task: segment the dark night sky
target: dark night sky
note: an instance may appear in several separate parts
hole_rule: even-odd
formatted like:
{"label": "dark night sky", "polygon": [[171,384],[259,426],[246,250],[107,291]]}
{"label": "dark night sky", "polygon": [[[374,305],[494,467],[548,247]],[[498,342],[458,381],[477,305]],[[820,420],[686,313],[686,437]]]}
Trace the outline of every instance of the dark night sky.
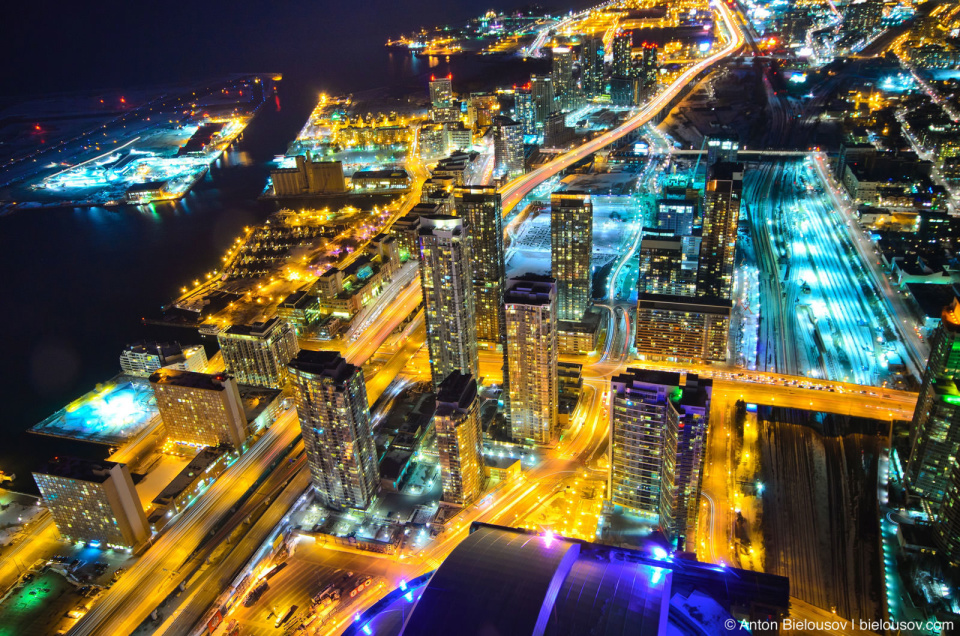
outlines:
{"label": "dark night sky", "polygon": [[[387,37],[437,23],[459,21],[491,9],[517,8],[525,3],[506,0],[364,0],[348,2],[278,0],[251,2],[216,0],[170,3],[103,0],[95,3],[32,0],[5,11],[0,46],[4,63],[0,72],[0,96],[104,88],[131,88],[179,79],[196,79],[228,72],[281,71],[291,79],[308,78],[325,89],[344,89],[363,69],[356,60],[370,54],[370,43],[382,44]],[[583,4],[582,0],[551,0],[540,4],[568,9]]]}

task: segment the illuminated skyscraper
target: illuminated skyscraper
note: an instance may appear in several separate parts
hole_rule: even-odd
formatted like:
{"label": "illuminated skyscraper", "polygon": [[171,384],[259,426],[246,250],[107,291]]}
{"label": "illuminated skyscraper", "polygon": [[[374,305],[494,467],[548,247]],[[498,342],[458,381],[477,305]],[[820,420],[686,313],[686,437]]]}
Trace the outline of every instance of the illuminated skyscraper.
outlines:
{"label": "illuminated skyscraper", "polygon": [[657,522],[664,533],[677,543],[679,549],[686,549],[686,534],[695,532],[703,454],[712,385],[710,380],[701,380],[695,375],[633,369],[612,378],[612,400],[610,438],[611,460],[608,491],[612,502]]}
{"label": "illuminated skyscraper", "polygon": [[248,434],[247,422],[236,380],[228,374],[207,374],[166,369],[159,369],[150,378],[159,412],[168,436],[171,440],[201,446],[216,446],[222,443],[231,445],[240,450]]}
{"label": "illuminated skyscraper", "polygon": [[66,539],[100,543],[100,547],[132,548],[142,544],[150,537],[150,529],[138,495],[126,465],[107,461],[93,461],[71,457],[55,457],[41,470],[32,475],[60,534]]}
{"label": "illuminated skyscraper", "polygon": [[555,89],[552,78],[547,76],[541,76],[531,75],[531,93],[533,98],[536,114],[536,122],[542,124],[547,118],[551,114],[557,110],[555,98]]}
{"label": "illuminated skyscraper", "polygon": [[960,458],[960,352],[960,303],[956,300],[942,312],[941,322],[931,341],[931,349],[911,427],[911,447],[905,471],[906,481],[911,493],[921,499],[931,513],[935,511],[942,501],[950,481],[950,471]]}
{"label": "illuminated skyscraper", "polygon": [[431,102],[430,116],[432,121],[439,123],[456,122],[460,120],[461,112],[458,104],[454,99],[454,95],[452,89],[451,77],[449,75],[445,78],[436,78],[432,76],[429,86]]}
{"label": "illuminated skyscraper", "polygon": [[696,551],[695,541],[703,471],[712,392],[712,379],[700,379],[694,374],[687,374],[680,388],[682,395],[672,406],[677,409],[679,416],[679,425],[677,439],[677,455],[675,464],[676,496],[675,529],[674,534],[678,547],[687,551]]}
{"label": "illuminated skyscraper", "polygon": [[743,180],[743,163],[718,163],[711,166],[709,178],[706,184],[704,210],[702,218],[702,237],[698,279],[698,295],[727,300],[731,299],[737,235]]}
{"label": "illuminated skyscraper", "polygon": [[553,440],[558,431],[558,393],[556,284],[552,278],[530,274],[509,279],[504,299],[506,307],[507,333],[507,370],[509,381],[509,418],[512,438],[519,441],[531,440],[536,443],[545,444]]}
{"label": "illuminated skyscraper", "polygon": [[640,246],[640,265],[638,283],[639,294],[664,294],[680,296],[693,296],[696,291],[696,279],[697,275],[696,260],[689,264],[684,248],[686,242],[692,242],[696,237],[684,237],[668,232],[659,232],[655,230],[649,230],[644,233]]}
{"label": "illuminated skyscraper", "polygon": [[644,43],[642,49],[642,53],[639,62],[639,67],[637,70],[637,75],[646,96],[657,83],[659,75],[658,50],[656,44]]}
{"label": "illuminated skyscraper", "polygon": [[551,194],[551,264],[552,276],[557,280],[557,311],[559,320],[570,321],[581,320],[591,301],[592,278],[591,263],[593,244],[593,210],[590,194],[574,191],[565,191]]}
{"label": "illuminated skyscraper", "polygon": [[470,246],[477,340],[495,346],[503,347],[505,340],[505,331],[503,315],[504,257],[501,196],[493,186],[466,186],[455,189],[457,215],[463,220]]}
{"label": "illuminated skyscraper", "polygon": [[379,487],[379,471],[374,438],[370,421],[368,401],[362,370],[346,362],[338,352],[303,350],[288,364],[303,439],[314,487],[324,506],[337,509],[367,509]]}
{"label": "illuminated skyscraper", "polygon": [[482,452],[482,434],[477,386],[473,376],[454,371],[441,382],[437,394],[437,406],[435,414],[435,425],[443,491],[443,501],[464,507],[477,498],[482,490],[484,475],[484,464]]}
{"label": "illuminated skyscraper", "polygon": [[688,236],[693,234],[695,229],[699,229],[698,209],[699,205],[699,191],[688,188],[667,186],[663,191],[664,197],[657,201],[657,212],[655,228],[660,231],[668,231],[681,236]]}
{"label": "illuminated skyscraper", "polygon": [[581,83],[583,92],[588,96],[596,96],[604,94],[604,59],[605,51],[602,37],[594,37],[583,39],[581,54]]}
{"label": "illuminated skyscraper", "polygon": [[238,383],[279,389],[286,379],[286,365],[300,349],[293,327],[287,322],[275,317],[265,322],[260,322],[249,325],[235,325],[218,334],[218,341],[226,368],[236,379]]}
{"label": "illuminated skyscraper", "polygon": [[537,134],[537,111],[532,92],[528,89],[517,89],[515,92],[515,116],[521,125],[524,135],[533,135]]}
{"label": "illuminated skyscraper", "polygon": [[494,131],[494,148],[495,164],[494,171],[497,176],[506,175],[510,177],[524,174],[524,148],[523,131],[521,125],[510,118],[499,116],[494,119],[493,127]]}
{"label": "illuminated skyscraper", "polygon": [[552,58],[552,77],[554,90],[564,109],[570,108],[570,103],[575,91],[572,68],[573,64],[573,55],[571,49],[567,47],[554,47],[551,52]]}
{"label": "illuminated skyscraper", "polygon": [[947,487],[942,501],[934,516],[934,539],[946,563],[955,568],[960,566],[960,463],[954,462],[952,469],[947,469],[948,474]]}
{"label": "illuminated skyscraper", "polygon": [[464,219],[443,215],[421,216],[419,233],[422,259],[420,263],[421,285],[423,294],[428,347],[434,388],[455,370],[478,378],[478,358],[472,270],[473,260],[468,239],[464,230]]}
{"label": "illuminated skyscraper", "polygon": [[632,44],[633,36],[632,32],[628,31],[614,36],[612,47],[613,58],[612,63],[612,76],[623,78],[628,78],[633,76],[632,54]]}
{"label": "illuminated skyscraper", "polygon": [[432,75],[429,84],[429,88],[431,103],[434,108],[443,108],[452,106],[454,99],[451,76],[437,78]]}

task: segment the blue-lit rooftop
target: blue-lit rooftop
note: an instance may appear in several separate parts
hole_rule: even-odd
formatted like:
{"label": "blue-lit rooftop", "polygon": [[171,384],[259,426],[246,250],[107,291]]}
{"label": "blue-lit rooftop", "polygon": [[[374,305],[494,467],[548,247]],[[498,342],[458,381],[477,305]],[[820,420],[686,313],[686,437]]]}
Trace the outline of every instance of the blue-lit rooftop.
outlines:
{"label": "blue-lit rooftop", "polygon": [[121,374],[83,395],[30,429],[32,433],[109,445],[122,443],[141,432],[159,415],[153,391],[147,379]]}

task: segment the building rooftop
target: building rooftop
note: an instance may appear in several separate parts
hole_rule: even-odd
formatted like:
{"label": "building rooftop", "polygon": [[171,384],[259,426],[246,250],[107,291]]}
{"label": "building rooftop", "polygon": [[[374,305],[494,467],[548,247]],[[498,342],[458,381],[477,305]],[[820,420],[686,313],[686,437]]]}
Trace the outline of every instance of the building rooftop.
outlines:
{"label": "building rooftop", "polygon": [[195,482],[197,478],[201,475],[228,450],[224,447],[204,447],[199,452],[151,502],[157,505],[167,505]]}
{"label": "building rooftop", "polygon": [[31,433],[111,445],[122,443],[144,430],[159,415],[152,387],[147,378],[120,374],[73,401],[30,429]]}
{"label": "building rooftop", "polygon": [[420,202],[413,206],[410,213],[404,216],[401,220],[410,217],[417,217],[425,215],[435,215],[440,214],[440,205],[436,203],[424,202]]}
{"label": "building rooftop", "polygon": [[238,384],[238,389],[244,411],[246,422],[251,423],[272,404],[282,396],[282,391],[278,389],[269,388],[251,385]]}
{"label": "building rooftop", "polygon": [[675,387],[679,390],[670,393],[670,399],[676,403],[686,406],[704,407],[708,405],[712,389],[712,380],[699,378],[697,374],[682,374],[678,372],[628,368],[625,372],[613,377],[612,383],[625,385],[628,389],[643,384],[656,385],[666,387]]}
{"label": "building rooftop", "polygon": [[508,469],[522,461],[521,457],[513,457],[508,455],[504,456],[500,456],[495,454],[490,454],[484,453],[483,457],[484,463],[486,466],[497,469]]}
{"label": "building rooftop", "polygon": [[314,376],[332,379],[339,386],[343,386],[353,375],[359,371],[358,367],[347,363],[338,351],[326,350],[315,351],[307,350],[301,350],[289,364],[289,368]]}
{"label": "building rooftop", "polygon": [[504,296],[504,304],[514,303],[529,305],[549,305],[554,299],[556,295],[556,281],[552,277],[528,273],[517,277],[513,277],[507,280]]}
{"label": "building rooftop", "polygon": [[102,483],[111,478],[110,471],[120,464],[103,460],[96,461],[70,456],[58,456],[49,460],[45,466],[34,472],[40,474],[54,475],[65,478],[96,483]]}
{"label": "building rooftop", "polygon": [[476,399],[477,393],[476,381],[471,374],[464,374],[456,369],[442,380],[439,386],[436,399],[437,405],[436,414],[441,416],[448,415],[456,409],[465,409]]}
{"label": "building rooftop", "polygon": [[458,217],[450,215],[440,214],[420,216],[420,227],[418,232],[420,236],[429,236],[433,235],[437,232],[442,233],[451,233],[455,236],[460,236],[463,232],[463,221]]}
{"label": "building rooftop", "polygon": [[413,455],[412,451],[404,449],[398,449],[390,448],[384,455],[379,464],[380,470],[381,478],[394,482],[400,479],[407,467]]}
{"label": "building rooftop", "polygon": [[130,344],[124,347],[124,351],[133,353],[144,354],[153,354],[158,355],[164,359],[180,355],[182,352],[182,348],[179,342],[166,342],[164,343],[145,340]]}
{"label": "building rooftop", "polygon": [[159,190],[165,185],[166,181],[151,181],[129,186],[126,190],[127,193],[147,193]]}
{"label": "building rooftop", "polygon": [[928,283],[907,283],[906,287],[926,318],[941,319],[944,308],[952,303],[957,296],[957,289],[952,285],[948,285]]}
{"label": "building rooftop", "polygon": [[599,327],[601,317],[599,312],[591,308],[584,315],[581,321],[570,321],[558,320],[558,331],[563,332],[594,333]]}
{"label": "building rooftop", "polygon": [[709,180],[728,181],[737,181],[743,179],[744,168],[744,164],[739,162],[718,162],[709,168]]}
{"label": "building rooftop", "polygon": [[292,308],[298,308],[304,303],[309,301],[310,297],[306,291],[298,291],[288,295],[278,306]]}
{"label": "building rooftop", "polygon": [[655,305],[659,308],[686,311],[697,311],[711,313],[729,314],[732,307],[732,301],[705,296],[689,297],[663,294],[641,293],[639,297],[639,305]]}
{"label": "building rooftop", "polygon": [[401,170],[363,170],[355,172],[352,178],[355,180],[359,178],[362,179],[375,179],[398,178],[405,178],[409,179],[409,175],[405,170],[399,169]]}
{"label": "building rooftop", "polygon": [[149,379],[150,383],[213,391],[223,391],[225,387],[223,382],[234,377],[226,373],[210,374],[162,368],[154,372]]}
{"label": "building rooftop", "polygon": [[275,317],[265,321],[256,322],[246,325],[232,325],[220,335],[235,336],[245,336],[259,338],[263,338],[269,335],[272,330],[280,323],[279,318]]}

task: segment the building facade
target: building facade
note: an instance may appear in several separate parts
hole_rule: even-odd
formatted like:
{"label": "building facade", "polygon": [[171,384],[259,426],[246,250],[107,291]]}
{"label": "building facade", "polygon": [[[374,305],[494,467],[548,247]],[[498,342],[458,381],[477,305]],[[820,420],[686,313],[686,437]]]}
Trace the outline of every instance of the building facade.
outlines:
{"label": "building facade", "polygon": [[950,472],[960,456],[960,346],[960,304],[955,298],[953,303],[944,309],[940,324],[931,340],[931,349],[911,427],[911,447],[905,470],[906,481],[912,495],[920,499],[931,513],[939,506],[950,483]]}
{"label": "building facade", "polygon": [[368,402],[362,370],[348,363],[335,351],[305,351],[300,352],[289,364],[297,411],[314,488],[325,506],[336,509],[366,509],[374,499],[380,480],[375,443],[370,420]]}
{"label": "building facade", "polygon": [[707,430],[712,383],[695,375],[632,369],[611,379],[612,403],[610,437],[611,461],[608,492],[612,502],[658,523],[665,535],[677,544],[678,549],[689,549],[687,535],[695,536],[703,461],[703,448]]}
{"label": "building facade", "polygon": [[602,37],[595,36],[584,39],[582,44],[580,68],[581,72],[581,87],[585,95],[592,97],[598,96],[604,93],[605,86],[604,65],[605,49]]}
{"label": "building facade", "polygon": [[717,163],[710,167],[710,176],[706,184],[702,222],[702,236],[698,278],[698,294],[715,298],[730,300],[732,292],[736,242],[740,210],[743,178],[743,164],[733,163]]}
{"label": "building facade", "polygon": [[276,317],[264,322],[259,322],[248,325],[235,325],[218,334],[218,341],[226,368],[236,379],[238,383],[273,388],[280,388],[286,380],[286,364],[300,351],[294,328],[288,323]]}
{"label": "building facade", "polygon": [[177,342],[164,343],[142,341],[125,347],[120,356],[120,367],[123,374],[141,377],[147,377],[160,368],[168,366],[194,371],[201,371],[207,364],[206,352],[201,345],[184,348]]}
{"label": "building facade", "polygon": [[559,320],[580,321],[591,302],[592,276],[591,262],[593,245],[593,208],[590,195],[582,192],[566,191],[551,194],[551,272],[557,283],[557,312]]}
{"label": "building facade", "polygon": [[738,135],[707,135],[704,141],[706,146],[707,154],[706,158],[707,166],[713,166],[716,162],[734,163],[738,161],[739,141]]}
{"label": "building facade", "polygon": [[476,326],[472,271],[473,259],[462,219],[446,215],[421,216],[419,236],[421,251],[420,269],[427,334],[427,340],[434,388],[438,386],[453,370],[479,378]]}
{"label": "building facade", "polygon": [[494,131],[494,155],[495,159],[494,172],[497,176],[513,177],[523,174],[525,170],[524,143],[522,125],[507,117],[499,116],[494,119],[493,125]]}
{"label": "building facade", "polygon": [[562,108],[568,110],[571,106],[571,100],[575,92],[575,85],[573,79],[573,53],[569,47],[555,47],[551,49],[552,70],[551,75],[553,82],[554,90]]}
{"label": "building facade", "polygon": [[162,369],[151,375],[150,380],[156,399],[158,409],[169,439],[179,442],[199,446],[215,446],[226,443],[238,450],[242,448],[249,432],[244,410],[236,380],[228,374],[208,374]]}
{"label": "building facade", "polygon": [[452,76],[438,78],[432,75],[429,84],[429,90],[431,105],[436,108],[441,108],[451,106],[454,100],[454,94],[452,88]]}
{"label": "building facade", "polygon": [[934,540],[943,557],[943,561],[955,568],[960,566],[960,464],[955,462],[950,473],[948,485],[941,503],[935,514],[933,528]]}
{"label": "building facade", "polygon": [[72,457],[58,457],[53,459],[40,471],[32,473],[35,481],[60,534],[70,540],[81,540],[98,544],[102,547],[135,548],[150,538],[150,529],[127,465],[105,461],[96,462]]}
{"label": "building facade", "polygon": [[271,178],[273,185],[273,192],[275,196],[294,196],[306,194],[325,194],[346,192],[346,185],[341,161],[315,161],[308,150],[304,155],[296,155],[295,160],[295,166],[290,168],[278,168],[271,171]]}
{"label": "building facade", "polygon": [[731,310],[731,302],[705,298],[694,298],[644,293],[639,296],[635,345],[641,358],[691,362],[726,362],[728,355],[728,341]]}
{"label": "building facade", "polygon": [[505,271],[504,259],[502,210],[501,197],[494,186],[464,186],[454,190],[457,215],[463,220],[470,247],[472,280],[476,321],[476,335],[477,341],[502,348],[505,342],[505,330],[503,312],[503,298]]}
{"label": "building facade", "polygon": [[529,89],[518,89],[515,93],[515,105],[514,112],[515,118],[520,124],[524,135],[537,135],[537,112],[533,95]]}
{"label": "building facade", "polygon": [[612,45],[612,76],[623,78],[628,78],[633,75],[632,54],[632,45],[633,35],[631,31],[618,33],[614,38]]}
{"label": "building facade", "polygon": [[540,76],[532,75],[530,81],[536,116],[536,122],[542,125],[548,116],[557,110],[556,101],[555,89],[552,78],[548,76]]}
{"label": "building facade", "polygon": [[484,475],[484,465],[482,445],[482,432],[479,411],[479,403],[476,382],[472,376],[454,371],[441,382],[438,390],[435,423],[444,502],[459,506],[467,506],[482,493]]}
{"label": "building facade", "polygon": [[688,263],[684,248],[685,238],[674,234],[652,230],[644,233],[640,246],[640,261],[638,287],[640,294],[661,294],[680,296],[691,296],[695,295],[697,274],[696,263]]}
{"label": "building facade", "polygon": [[664,379],[636,369],[628,369],[626,373],[613,377],[611,386],[610,466],[608,492],[611,502],[659,524],[666,534],[675,524],[676,492],[675,488],[677,439],[679,424],[679,412],[672,406],[670,396],[675,395],[674,388],[666,384],[673,379]]}
{"label": "building facade", "polygon": [[508,280],[505,296],[507,331],[507,369],[509,404],[509,418],[511,437],[515,440],[529,440],[539,444],[551,443],[559,433],[558,418],[558,349],[556,285],[552,278],[530,274]]}

